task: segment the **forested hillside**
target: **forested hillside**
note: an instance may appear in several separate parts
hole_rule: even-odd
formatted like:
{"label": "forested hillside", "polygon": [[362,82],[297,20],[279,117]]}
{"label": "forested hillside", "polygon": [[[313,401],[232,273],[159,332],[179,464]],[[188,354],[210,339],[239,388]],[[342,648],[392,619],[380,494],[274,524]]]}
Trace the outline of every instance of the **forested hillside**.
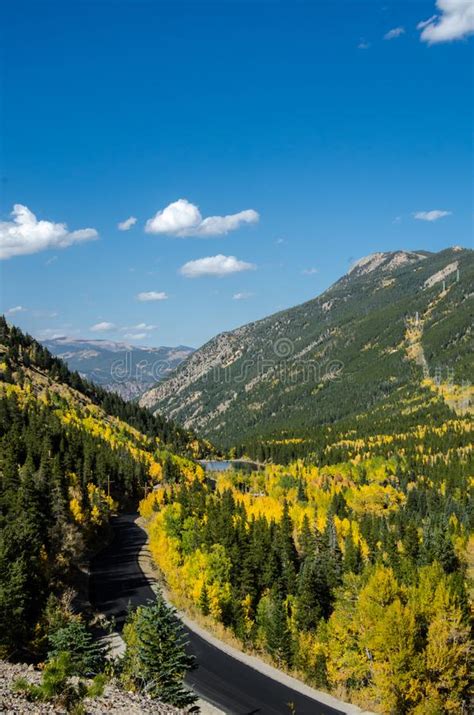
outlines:
{"label": "forested hillside", "polygon": [[468,407],[472,398],[472,298],[474,290],[474,251],[455,247],[438,253],[402,251],[374,254],[356,263],[348,273],[320,296],[304,304],[216,337],[194,353],[168,378],[141,398],[141,403],[209,436],[217,443],[229,447],[241,443],[255,454],[255,444],[266,443],[265,454],[271,454],[270,443],[293,440],[293,454],[303,455],[313,450],[312,440],[322,426],[370,415],[375,409],[380,416],[385,409],[390,412],[399,395],[441,393],[459,413]]}
{"label": "forested hillside", "polygon": [[75,586],[78,565],[103,536],[109,517],[120,505],[135,501],[157,482],[202,478],[202,468],[190,458],[206,454],[209,447],[190,433],[81,379],[33,339],[11,326],[2,318],[0,324],[0,452],[1,500],[0,528],[2,533],[0,552],[0,652],[3,657],[40,659],[44,656],[50,621],[68,586]]}
{"label": "forested hillside", "polygon": [[308,682],[378,713],[395,714],[437,715],[469,713],[472,678],[472,577],[474,573],[474,512],[472,504],[472,421],[449,410],[436,394],[431,399],[436,422],[425,419],[427,395],[405,397],[398,409],[407,415],[394,423],[390,434],[378,429],[386,424],[382,411],[360,423],[359,430],[328,427],[318,438],[316,455],[281,465],[272,464],[252,474],[231,471],[218,475],[215,485],[197,481],[183,485],[163,485],[141,502],[141,512],[148,521],[152,553],[178,602],[198,613],[210,623],[222,623],[248,648],[267,653],[278,667],[289,668]]}
{"label": "forested hillside", "polygon": [[213,339],[149,395],[165,412],[231,446],[232,456],[251,456],[262,466],[253,474],[231,471],[217,476],[216,482],[161,487],[142,502],[141,511],[148,520],[152,552],[177,599],[212,623],[219,622],[248,648],[268,654],[278,667],[288,668],[311,683],[376,712],[424,715],[467,712],[470,706],[474,556],[472,489],[472,303],[474,268],[473,252],[456,248],[441,252],[375,254],[360,261],[319,299]]}

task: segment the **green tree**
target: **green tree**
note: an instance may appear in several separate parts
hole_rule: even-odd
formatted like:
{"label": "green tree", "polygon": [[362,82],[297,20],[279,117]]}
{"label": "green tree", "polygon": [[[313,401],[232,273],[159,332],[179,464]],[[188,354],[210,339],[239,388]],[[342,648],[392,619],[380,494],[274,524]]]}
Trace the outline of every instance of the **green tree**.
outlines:
{"label": "green tree", "polygon": [[157,698],[176,707],[185,707],[194,703],[197,697],[183,686],[184,675],[194,666],[194,657],[186,653],[186,646],[181,627],[177,621],[175,611],[167,606],[162,596],[158,593],[156,601],[144,607],[139,607],[129,618],[124,628],[123,634],[126,645],[123,670],[123,679],[126,684],[146,693],[153,698]]}
{"label": "green tree", "polygon": [[199,607],[203,615],[207,616],[210,612],[210,603],[208,591],[206,584],[204,583],[200,593],[199,602]]}
{"label": "green tree", "polygon": [[74,620],[53,632],[49,636],[49,646],[48,659],[53,660],[62,652],[68,651],[70,659],[73,674],[78,675],[87,676],[96,675],[104,668],[107,649],[95,639],[81,620]]}
{"label": "green tree", "polygon": [[273,594],[270,600],[269,607],[266,619],[265,629],[266,633],[266,646],[268,651],[277,664],[290,666],[292,658],[292,638],[290,629],[288,623],[286,608],[283,600],[279,594]]}

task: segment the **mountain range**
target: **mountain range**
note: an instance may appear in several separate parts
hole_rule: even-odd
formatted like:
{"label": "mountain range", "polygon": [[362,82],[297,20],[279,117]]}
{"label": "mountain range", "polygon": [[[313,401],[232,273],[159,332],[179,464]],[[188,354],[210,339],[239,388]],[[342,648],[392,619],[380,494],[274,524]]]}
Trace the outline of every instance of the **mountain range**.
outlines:
{"label": "mountain range", "polygon": [[151,347],[137,346],[126,343],[106,340],[86,340],[62,337],[42,342],[52,354],[64,360],[70,369],[110,391],[118,393],[125,399],[134,399],[168,374],[193,352],[192,348],[186,346],[168,347]]}
{"label": "mountain range", "polygon": [[401,251],[375,253],[354,263],[349,272],[319,296],[303,304],[217,336],[190,355],[165,379],[141,396],[139,403],[196,430],[220,446],[227,447],[249,440],[298,440],[318,428],[347,418],[379,412],[398,396],[409,401],[415,393],[425,395],[425,405],[435,393],[456,410],[469,410],[472,375],[472,304],[474,269],[474,251],[456,246],[436,253],[424,251]]}

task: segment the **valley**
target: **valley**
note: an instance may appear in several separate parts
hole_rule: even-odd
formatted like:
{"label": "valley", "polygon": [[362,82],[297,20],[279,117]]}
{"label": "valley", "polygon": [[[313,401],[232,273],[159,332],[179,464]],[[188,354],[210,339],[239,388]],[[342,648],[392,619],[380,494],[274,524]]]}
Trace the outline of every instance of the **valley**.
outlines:
{"label": "valley", "polygon": [[[333,712],[326,697],[336,697],[335,711],[348,712],[353,708],[382,713],[462,712],[468,699],[472,555],[472,390],[470,379],[472,252],[457,248],[436,254],[399,252],[372,256],[355,264],[349,273],[316,300],[218,337],[193,354],[139,400],[128,401],[70,369],[43,346],[2,319],[0,340],[3,544],[2,656],[13,660],[51,658],[48,648],[71,629],[81,629],[81,638],[91,639],[97,614],[77,611],[73,595],[81,565],[94,551],[90,597],[97,610],[124,633],[124,656],[112,677],[116,685],[141,692],[139,667],[161,667],[161,637],[181,644],[180,627],[158,589],[154,592],[138,564],[145,538],[163,586],[184,617],[213,635],[213,646],[188,629],[191,647],[176,654],[180,663],[169,690],[160,690],[167,703],[189,707],[197,694],[231,713],[247,708],[284,714],[288,697],[298,712]],[[228,644],[271,665],[270,672],[248,671],[225,652]],[[131,524],[126,514],[137,507],[147,535]],[[145,627],[153,658],[135,645]],[[316,707],[306,700],[305,687],[322,694]],[[322,361],[325,372],[315,372],[316,360]]]}
{"label": "valley", "polygon": [[293,443],[294,453],[303,455],[308,449],[308,437],[328,424],[378,411],[386,403],[388,409],[395,396],[416,390],[422,394],[430,380],[437,386],[451,384],[456,392],[464,396],[458,401],[468,406],[472,380],[471,354],[474,281],[473,251],[456,247],[437,253],[400,251],[370,256],[356,263],[350,271],[320,296],[309,302],[218,336],[196,351],[165,380],[142,395],[140,404],[196,429],[219,445],[228,448],[241,444],[243,451],[253,450],[251,443],[255,441]]}

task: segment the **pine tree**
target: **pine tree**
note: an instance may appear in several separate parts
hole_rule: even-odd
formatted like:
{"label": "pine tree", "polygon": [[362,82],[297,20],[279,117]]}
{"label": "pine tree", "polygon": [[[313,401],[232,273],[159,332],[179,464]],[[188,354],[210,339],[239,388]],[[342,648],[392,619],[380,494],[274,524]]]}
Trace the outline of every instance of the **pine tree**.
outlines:
{"label": "pine tree", "polygon": [[277,534],[279,554],[281,562],[281,572],[282,580],[286,593],[293,593],[295,589],[296,579],[296,574],[297,554],[293,536],[293,524],[289,512],[288,504],[285,499],[283,507],[283,514],[281,520],[278,525],[278,536]]}
{"label": "pine tree", "polygon": [[357,574],[361,572],[363,564],[361,549],[359,544],[355,545],[351,533],[349,533],[345,540],[345,547],[343,563],[343,568],[344,572],[350,571]]}
{"label": "pine tree", "polygon": [[310,556],[314,556],[315,548],[315,538],[310,526],[309,519],[306,513],[303,518],[300,535],[299,536],[299,543],[302,560]]}
{"label": "pine tree", "polygon": [[290,665],[292,657],[292,641],[291,632],[288,625],[287,616],[285,605],[280,595],[275,593],[271,599],[270,611],[267,618],[266,627],[266,645],[269,652],[278,665]]}
{"label": "pine tree", "polygon": [[51,660],[57,657],[61,652],[68,651],[71,659],[72,673],[76,675],[88,676],[89,677],[97,674],[102,671],[105,664],[106,649],[96,640],[81,620],[73,620],[68,624],[49,634],[49,644],[48,659]]}
{"label": "pine tree", "polygon": [[203,615],[207,616],[210,612],[210,603],[208,591],[206,584],[204,583],[200,593],[199,602],[199,607]]}
{"label": "pine tree", "polygon": [[316,562],[312,559],[308,557],[304,562],[301,568],[298,578],[296,601],[296,619],[298,627],[303,630],[307,631],[315,628],[323,614],[323,603],[320,602],[325,599],[321,595],[319,575]]}
{"label": "pine tree", "polygon": [[175,611],[167,606],[162,596],[158,593],[156,601],[144,607],[139,607],[128,620],[123,633],[127,648],[124,665],[124,680],[133,684],[152,698],[158,698],[164,702],[179,707],[185,707],[196,702],[196,696],[183,686],[184,675],[194,666],[194,657],[186,653],[186,646],[181,627],[176,618]]}

